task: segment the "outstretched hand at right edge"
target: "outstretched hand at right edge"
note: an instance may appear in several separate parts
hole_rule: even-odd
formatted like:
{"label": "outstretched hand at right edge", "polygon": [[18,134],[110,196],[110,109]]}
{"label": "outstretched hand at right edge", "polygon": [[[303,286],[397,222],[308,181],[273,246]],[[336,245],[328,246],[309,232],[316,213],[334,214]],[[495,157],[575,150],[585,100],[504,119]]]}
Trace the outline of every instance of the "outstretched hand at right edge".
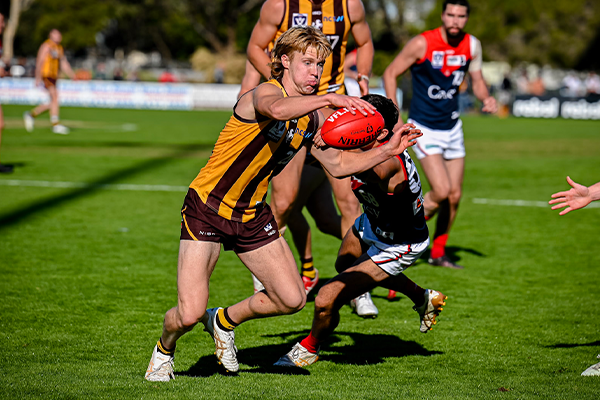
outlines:
{"label": "outstretched hand at right edge", "polygon": [[567,207],[558,214],[563,215],[573,210],[584,208],[594,200],[598,200],[600,197],[600,183],[593,185],[589,188],[575,182],[567,175],[567,181],[572,188],[567,191],[557,192],[551,196],[553,200],[549,200],[549,204],[556,204],[551,209],[553,210]]}

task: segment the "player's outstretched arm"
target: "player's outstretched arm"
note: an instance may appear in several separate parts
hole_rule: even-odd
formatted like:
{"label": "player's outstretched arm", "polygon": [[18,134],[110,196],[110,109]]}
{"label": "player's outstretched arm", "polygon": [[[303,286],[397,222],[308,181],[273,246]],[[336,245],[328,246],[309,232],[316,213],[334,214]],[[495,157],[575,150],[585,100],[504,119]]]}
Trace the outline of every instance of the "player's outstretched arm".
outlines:
{"label": "player's outstretched arm", "polygon": [[549,200],[549,204],[557,204],[552,207],[552,210],[559,209],[567,207],[558,214],[563,215],[573,210],[583,208],[595,200],[600,200],[600,182],[597,183],[589,187],[576,183],[567,175],[567,181],[572,188],[567,191],[557,192],[551,196],[553,200]]}
{"label": "player's outstretched arm", "polygon": [[417,129],[411,124],[406,124],[403,128],[393,135],[390,141],[381,146],[363,152],[345,151],[336,149],[329,147],[322,147],[318,148],[314,145],[311,149],[311,153],[323,166],[331,175],[337,178],[343,178],[355,174],[366,171],[402,152],[416,143],[415,140],[422,135],[421,131]]}
{"label": "player's outstretched arm", "polygon": [[285,121],[300,117],[319,109],[327,107],[345,107],[349,109],[352,114],[360,111],[364,116],[368,113],[374,114],[375,110],[374,106],[367,102],[358,98],[332,93],[320,96],[296,96],[284,97],[280,89],[273,85],[269,84],[262,84],[255,89],[253,98],[254,106],[257,112],[268,117],[276,120]]}

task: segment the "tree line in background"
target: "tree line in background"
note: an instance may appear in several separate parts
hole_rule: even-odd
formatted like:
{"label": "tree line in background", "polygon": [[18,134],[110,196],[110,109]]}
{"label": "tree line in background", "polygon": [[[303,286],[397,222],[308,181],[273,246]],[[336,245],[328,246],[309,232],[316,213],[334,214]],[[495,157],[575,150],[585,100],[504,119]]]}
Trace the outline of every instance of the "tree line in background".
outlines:
{"label": "tree line in background", "polygon": [[[33,56],[52,28],[62,30],[64,47],[80,57],[93,50],[100,56],[114,54],[115,49],[122,49],[127,53],[133,50],[158,51],[164,60],[189,60],[194,51],[201,47],[222,55],[244,52],[252,29],[258,18],[263,0],[106,0],[98,1],[76,0],[10,0],[11,9],[20,8],[20,18],[14,41],[14,54],[18,56]],[[484,60],[506,61],[513,65],[522,62],[528,62],[568,69],[600,69],[600,0],[473,0],[470,20],[466,29],[481,40],[484,46]],[[422,15],[421,22],[406,21],[404,9],[415,2],[410,0],[363,0],[377,51],[373,73],[380,74],[398,51],[410,38],[425,29],[439,26],[442,0],[437,0],[426,16]]]}

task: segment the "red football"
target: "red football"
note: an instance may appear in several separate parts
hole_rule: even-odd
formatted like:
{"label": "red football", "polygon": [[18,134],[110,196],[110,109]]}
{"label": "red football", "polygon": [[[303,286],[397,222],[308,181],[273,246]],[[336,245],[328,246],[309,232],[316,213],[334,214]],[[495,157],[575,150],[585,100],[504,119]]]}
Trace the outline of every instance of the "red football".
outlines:
{"label": "red football", "polygon": [[342,108],[337,110],[326,119],[321,129],[321,137],[326,144],[332,147],[340,149],[352,149],[361,147],[375,140],[385,126],[384,120],[381,114],[377,111],[373,114],[364,115],[358,111],[353,115],[347,108]]}

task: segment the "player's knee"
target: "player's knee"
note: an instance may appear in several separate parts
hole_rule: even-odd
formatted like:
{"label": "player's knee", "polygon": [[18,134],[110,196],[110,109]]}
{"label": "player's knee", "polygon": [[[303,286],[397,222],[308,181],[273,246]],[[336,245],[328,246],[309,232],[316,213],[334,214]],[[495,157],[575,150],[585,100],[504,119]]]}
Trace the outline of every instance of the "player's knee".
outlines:
{"label": "player's knee", "polygon": [[336,294],[330,285],[325,285],[320,289],[318,294],[315,300],[315,313],[322,315],[327,315],[331,313],[334,307],[334,301]]}
{"label": "player's knee", "polygon": [[275,216],[278,217],[284,216],[289,217],[293,209],[295,196],[284,195],[286,196],[282,196],[272,197],[271,202],[271,207]]}
{"label": "player's knee", "polygon": [[449,185],[439,185],[434,188],[431,189],[431,194],[432,200],[439,203],[448,199],[451,192],[450,187]]}
{"label": "player's knee", "polygon": [[302,310],[306,303],[306,296],[304,292],[300,292],[296,293],[287,293],[285,297],[280,297],[275,303],[280,313],[285,314],[293,314]]}
{"label": "player's knee", "polygon": [[203,313],[201,313],[190,311],[183,311],[179,310],[178,326],[179,330],[190,330],[200,321],[203,316]]}
{"label": "player's knee", "polygon": [[462,192],[460,188],[458,188],[450,191],[448,198],[449,203],[452,204],[458,204],[460,201],[462,196]]}

